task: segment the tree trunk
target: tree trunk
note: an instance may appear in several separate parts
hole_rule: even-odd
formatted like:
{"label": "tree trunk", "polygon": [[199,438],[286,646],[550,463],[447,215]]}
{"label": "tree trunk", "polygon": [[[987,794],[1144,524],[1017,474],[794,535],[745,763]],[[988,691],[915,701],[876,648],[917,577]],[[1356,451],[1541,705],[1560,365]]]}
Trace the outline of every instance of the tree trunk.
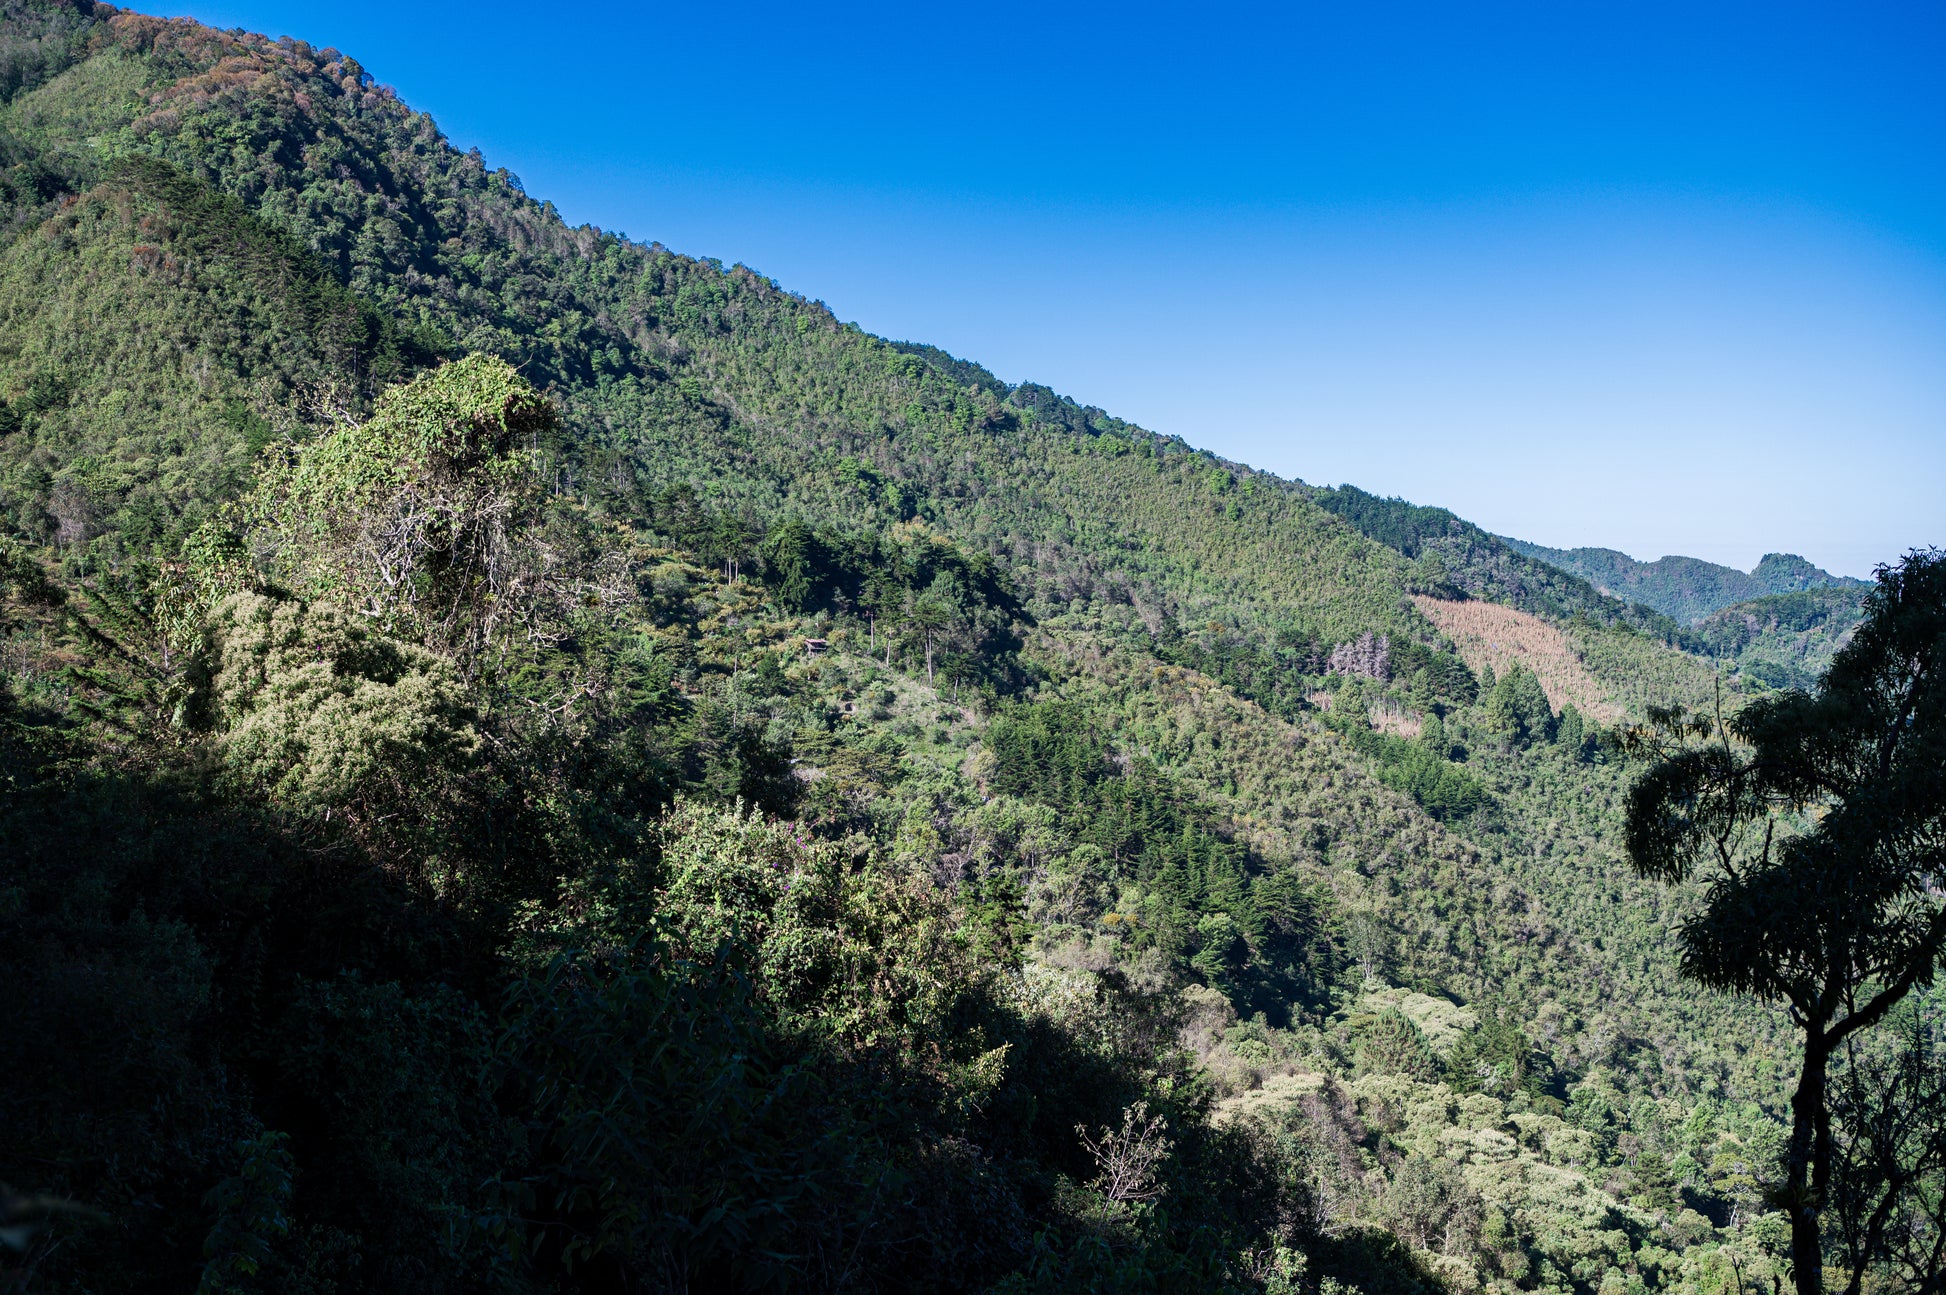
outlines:
{"label": "tree trunk", "polygon": [[1820,1216],[1830,1171],[1831,1149],[1825,1106],[1827,1074],[1831,1043],[1822,1027],[1811,1026],[1806,1029],[1802,1070],[1798,1087],[1792,1097],[1792,1130],[1787,1157],[1784,1199],[1790,1218],[1793,1277],[1796,1295],[1823,1295],[1823,1267]]}
{"label": "tree trunk", "polygon": [[926,665],[929,685],[933,682],[934,672],[933,637],[929,630],[926,636]]}

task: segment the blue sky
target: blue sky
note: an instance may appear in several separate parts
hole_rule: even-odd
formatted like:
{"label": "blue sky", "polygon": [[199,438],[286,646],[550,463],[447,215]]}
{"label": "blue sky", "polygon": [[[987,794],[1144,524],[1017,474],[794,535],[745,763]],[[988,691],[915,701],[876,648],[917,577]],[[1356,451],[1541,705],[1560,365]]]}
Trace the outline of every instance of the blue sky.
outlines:
{"label": "blue sky", "polygon": [[1690,554],[1748,568],[1766,550],[1794,551],[1853,575],[1916,544],[1946,544],[1946,75],[1946,5],[1020,5],[530,5],[215,0],[172,12],[340,48],[569,217],[759,269],[878,334],[926,341],[1229,456],[1285,474],[1445,505],[1491,529],[1554,545]]}

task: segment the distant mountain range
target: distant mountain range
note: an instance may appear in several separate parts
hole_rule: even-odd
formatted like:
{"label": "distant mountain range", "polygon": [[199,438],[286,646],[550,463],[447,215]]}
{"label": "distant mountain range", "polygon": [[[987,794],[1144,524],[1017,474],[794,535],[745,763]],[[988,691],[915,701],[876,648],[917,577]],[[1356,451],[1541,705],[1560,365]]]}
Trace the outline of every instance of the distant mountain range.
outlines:
{"label": "distant mountain range", "polygon": [[1562,550],[1502,536],[1510,548],[1586,580],[1605,593],[1661,611],[1684,625],[1692,625],[1724,607],[1758,598],[1817,589],[1863,590],[1869,582],[1831,574],[1795,554],[1767,553],[1750,573],[1691,557],[1665,556],[1646,564],[1616,550],[1590,547]]}
{"label": "distant mountain range", "polygon": [[1343,486],[1314,489],[1311,501],[1413,562],[1412,582],[1418,592],[1501,603],[1549,620],[1586,619],[1602,625],[1625,626],[1711,661],[1750,686],[1810,688],[1860,620],[1869,582],[1832,575],[1796,555],[1769,554],[1750,572],[1676,555],[1645,564],[1610,548],[1560,550],[1491,534],[1447,510]]}

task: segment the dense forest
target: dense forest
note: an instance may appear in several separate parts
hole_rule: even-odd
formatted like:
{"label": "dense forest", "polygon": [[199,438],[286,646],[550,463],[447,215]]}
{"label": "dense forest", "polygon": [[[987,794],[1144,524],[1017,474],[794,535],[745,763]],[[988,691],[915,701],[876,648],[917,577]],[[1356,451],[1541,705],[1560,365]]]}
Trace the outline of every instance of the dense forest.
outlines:
{"label": "dense forest", "polygon": [[[70,0],[0,0],[0,966],[10,1009],[0,1043],[0,1283],[32,1291],[1247,1291],[1333,1295],[1940,1290],[1946,1135],[1937,792],[1946,620],[1936,557],[1917,552],[1871,588],[1795,587],[1680,621],[1433,508],[1273,477],[922,345],[877,339],[755,272],[569,225],[338,51]],[[1721,939],[1741,903],[1780,944]],[[1780,906],[1841,876],[1837,908]]]}

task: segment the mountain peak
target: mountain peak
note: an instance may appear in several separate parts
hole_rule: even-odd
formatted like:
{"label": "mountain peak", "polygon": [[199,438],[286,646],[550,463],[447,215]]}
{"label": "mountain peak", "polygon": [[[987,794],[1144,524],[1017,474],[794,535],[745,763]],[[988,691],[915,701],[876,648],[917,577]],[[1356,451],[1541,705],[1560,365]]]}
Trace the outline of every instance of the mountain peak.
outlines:
{"label": "mountain peak", "polygon": [[1692,557],[1668,554],[1652,562],[1641,562],[1618,550],[1592,547],[1563,550],[1508,538],[1506,543],[1526,555],[1583,578],[1612,595],[1649,606],[1685,624],[1693,624],[1723,607],[1765,596],[1819,588],[1863,588],[1867,582],[1831,574],[1797,554],[1768,552],[1750,572]]}

